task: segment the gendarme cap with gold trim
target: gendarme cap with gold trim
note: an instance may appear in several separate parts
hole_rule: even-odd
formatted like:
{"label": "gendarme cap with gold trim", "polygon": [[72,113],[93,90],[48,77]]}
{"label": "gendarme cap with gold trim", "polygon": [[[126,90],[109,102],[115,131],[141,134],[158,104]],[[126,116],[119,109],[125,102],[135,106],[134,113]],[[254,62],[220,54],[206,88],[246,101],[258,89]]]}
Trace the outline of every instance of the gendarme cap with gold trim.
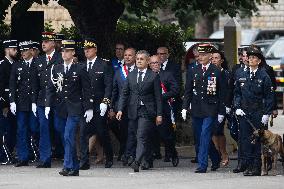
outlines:
{"label": "gendarme cap with gold trim", "polygon": [[53,32],[42,32],[42,41],[46,41],[44,40],[51,41],[55,41],[56,39],[56,34]]}
{"label": "gendarme cap with gold trim", "polygon": [[214,49],[215,51],[216,48],[214,46],[208,43],[203,43],[205,44],[200,44],[198,45],[198,49],[197,49],[199,53],[212,53]]}
{"label": "gendarme cap with gold trim", "polygon": [[88,38],[84,40],[83,43],[83,48],[96,48],[97,47],[96,42],[95,40],[91,38]]}
{"label": "gendarme cap with gold trim", "polygon": [[247,55],[248,57],[251,56],[255,56],[259,58],[259,59],[263,59],[263,55],[262,52],[255,48],[251,47],[249,47],[247,51]]}
{"label": "gendarme cap with gold trim", "polygon": [[62,40],[62,44],[61,49],[72,49],[72,50],[76,49],[76,42],[73,40]]}

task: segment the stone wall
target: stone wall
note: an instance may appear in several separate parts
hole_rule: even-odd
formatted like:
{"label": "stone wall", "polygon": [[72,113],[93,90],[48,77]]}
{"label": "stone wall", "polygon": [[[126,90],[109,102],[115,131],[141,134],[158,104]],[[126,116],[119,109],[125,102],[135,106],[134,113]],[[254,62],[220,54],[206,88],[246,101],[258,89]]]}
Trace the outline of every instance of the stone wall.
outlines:
{"label": "stone wall", "polygon": [[[267,4],[263,4],[258,6],[259,10],[258,14],[256,14],[252,17],[250,18],[237,18],[237,20],[241,25],[243,29],[284,29],[284,0],[278,0],[278,3],[273,4],[274,8],[271,6]],[[218,21],[218,28],[215,29],[218,30],[223,30],[225,24],[228,22],[229,18],[228,16],[220,16]]]}
{"label": "stone wall", "polygon": [[[66,27],[70,27],[73,23],[73,22],[67,10],[63,7],[58,4],[56,0],[52,0],[54,1],[50,1],[48,5],[40,5],[36,3],[34,3],[30,9],[27,11],[44,11],[44,23],[51,22],[52,25],[56,32],[60,31],[61,30],[63,24]],[[5,22],[9,24],[11,23],[11,6],[8,10],[8,14],[6,15]],[[15,0],[12,5],[12,7],[15,3]]]}

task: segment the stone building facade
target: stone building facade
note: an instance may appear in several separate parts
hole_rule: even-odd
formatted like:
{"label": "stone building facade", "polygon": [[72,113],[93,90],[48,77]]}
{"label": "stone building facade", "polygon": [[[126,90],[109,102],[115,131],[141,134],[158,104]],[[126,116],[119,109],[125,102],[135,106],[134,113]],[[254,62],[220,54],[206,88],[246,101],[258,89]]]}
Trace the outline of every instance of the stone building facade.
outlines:
{"label": "stone building facade", "polygon": [[[48,5],[42,5],[35,3],[32,6],[28,11],[43,11],[44,13],[44,22],[47,23],[51,23],[56,32],[60,31],[63,25],[66,27],[70,27],[73,23],[73,22],[67,10],[68,9],[66,9],[58,4],[56,0],[51,0]],[[13,1],[12,5],[8,10],[8,14],[6,15],[5,22],[8,24],[12,23],[11,22],[11,7],[17,2]]]}

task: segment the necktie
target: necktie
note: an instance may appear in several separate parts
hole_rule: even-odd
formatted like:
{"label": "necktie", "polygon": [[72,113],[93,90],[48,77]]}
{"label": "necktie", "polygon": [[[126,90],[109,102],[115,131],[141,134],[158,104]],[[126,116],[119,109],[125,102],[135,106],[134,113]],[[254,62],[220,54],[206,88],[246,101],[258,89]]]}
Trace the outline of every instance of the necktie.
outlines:
{"label": "necktie", "polygon": [[138,83],[139,85],[142,81],[142,76],[143,72],[141,71],[137,72],[139,73],[138,79]]}
{"label": "necktie", "polygon": [[69,71],[68,66],[65,66],[65,74]]}
{"label": "necktie", "polygon": [[203,67],[202,68],[204,74],[206,71],[206,67],[205,66]]}
{"label": "necktie", "polygon": [[253,72],[249,73],[251,74],[251,79],[254,79],[255,77],[255,73]]}
{"label": "necktie", "polygon": [[92,63],[93,62],[89,62],[88,65],[88,71],[91,69]]}
{"label": "necktie", "polygon": [[50,63],[51,59],[51,56],[48,56],[48,60]]}

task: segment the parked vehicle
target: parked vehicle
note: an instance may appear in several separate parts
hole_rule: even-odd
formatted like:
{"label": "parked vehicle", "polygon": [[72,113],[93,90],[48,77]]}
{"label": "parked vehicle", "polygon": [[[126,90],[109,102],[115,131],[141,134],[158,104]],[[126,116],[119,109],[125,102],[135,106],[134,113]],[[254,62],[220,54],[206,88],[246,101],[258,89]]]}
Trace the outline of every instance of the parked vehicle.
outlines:
{"label": "parked vehicle", "polygon": [[[245,30],[241,30],[241,45],[249,45],[253,43],[254,41],[263,40],[271,40],[276,39],[282,36],[284,36],[284,30],[270,30],[252,29],[243,29]],[[223,39],[224,37],[224,30],[220,30],[213,33],[209,36],[209,38],[214,39]]]}

